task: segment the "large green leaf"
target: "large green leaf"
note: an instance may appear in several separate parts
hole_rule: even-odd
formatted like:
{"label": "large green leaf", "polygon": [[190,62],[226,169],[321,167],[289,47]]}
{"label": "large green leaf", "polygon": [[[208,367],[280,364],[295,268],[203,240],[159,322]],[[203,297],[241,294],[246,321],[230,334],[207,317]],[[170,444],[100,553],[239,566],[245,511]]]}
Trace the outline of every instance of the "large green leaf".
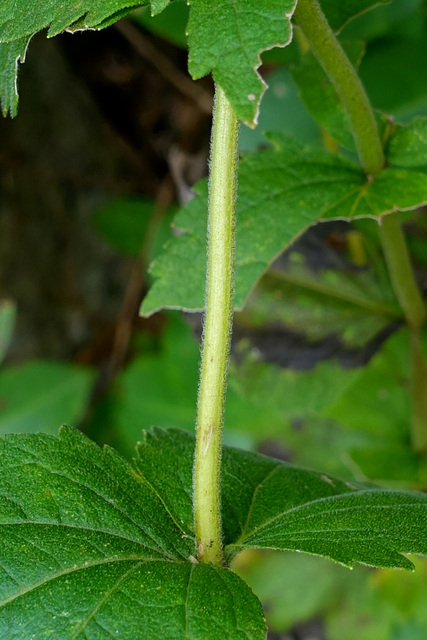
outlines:
{"label": "large green leaf", "polygon": [[114,637],[124,640],[151,640],[158,637],[167,640],[264,640],[265,624],[260,603],[237,575],[224,568],[191,563],[189,559],[194,552],[194,539],[187,536],[180,525],[167,510],[155,488],[140,476],[110,448],[100,449],[78,432],[67,428],[62,430],[59,438],[39,435],[11,435],[1,437],[0,497],[2,504],[0,519],[2,534],[0,548],[0,637],[24,640],[51,638],[58,640],[108,639]]}
{"label": "large green leaf", "polygon": [[257,70],[261,63],[260,53],[275,46],[285,46],[291,39],[291,31],[290,18],[295,8],[296,0],[190,0],[191,9],[188,29],[190,53],[189,58],[189,68],[193,78],[199,78],[212,72],[214,79],[224,90],[239,117],[248,125],[255,126],[261,98],[265,90],[266,86]]}
{"label": "large green leaf", "polygon": [[[425,524],[427,513],[427,496],[421,493],[391,491],[354,486],[322,474],[292,466],[252,453],[226,447],[223,452],[222,469],[222,487],[224,538],[227,556],[231,558],[239,551],[249,548],[265,548],[281,550],[297,550],[327,557],[350,567],[357,562],[373,566],[412,568],[411,562],[400,553],[427,553],[427,539]],[[144,441],[139,445],[137,464],[142,473],[162,495],[167,509],[189,534],[192,528],[191,489],[191,475],[194,440],[186,432],[157,430],[145,434]],[[174,458],[174,464],[168,464],[164,461]]]}
{"label": "large green leaf", "polygon": [[0,433],[42,431],[56,433],[62,423],[74,423],[79,420],[85,410],[93,380],[93,371],[64,363],[41,361],[30,361],[22,365],[5,368],[0,374]]}
{"label": "large green leaf", "polygon": [[[340,156],[306,146],[290,137],[276,133],[269,137],[275,146],[261,152],[249,154],[241,161],[237,214],[235,307],[241,310],[252,287],[275,257],[311,224],[318,219],[327,218],[377,217],[395,210],[410,210],[427,202],[427,175],[416,171],[394,168],[385,168],[375,180],[368,180],[358,165]],[[164,251],[153,264],[152,271],[155,281],[142,306],[143,313],[149,315],[162,308],[202,309],[204,305],[204,288],[207,185],[202,182],[196,188],[199,197],[190,202],[177,216],[175,226],[184,233],[170,240]]]}

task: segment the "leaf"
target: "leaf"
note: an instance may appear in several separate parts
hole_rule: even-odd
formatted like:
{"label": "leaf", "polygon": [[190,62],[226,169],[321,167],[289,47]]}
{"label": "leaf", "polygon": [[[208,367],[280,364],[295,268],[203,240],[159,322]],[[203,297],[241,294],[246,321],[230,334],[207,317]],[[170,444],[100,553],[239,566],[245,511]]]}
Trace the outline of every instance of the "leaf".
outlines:
{"label": "leaf", "polygon": [[351,20],[361,14],[381,4],[387,4],[391,0],[320,0],[320,3],[325,14],[330,24],[334,31],[338,32]]}
{"label": "leaf", "polygon": [[423,488],[427,480],[427,462],[413,451],[409,445],[411,416],[410,381],[409,335],[407,329],[401,329],[385,341],[381,348],[365,367],[352,370],[354,377],[347,386],[343,384],[331,403],[324,405],[317,417],[309,414],[300,416],[299,429],[288,428],[281,437],[292,452],[294,462],[351,479],[379,482],[397,488]]}
{"label": "leaf", "polygon": [[13,432],[45,431],[56,433],[59,427],[65,422],[73,423],[80,418],[85,408],[93,381],[93,374],[90,370],[63,363],[42,361],[31,361],[22,365],[5,368],[0,374],[0,433]]}
{"label": "leaf", "polygon": [[355,572],[349,572],[344,568],[317,557],[287,552],[259,553],[252,551],[247,563],[241,565],[241,559],[245,554],[238,557],[233,567],[251,587],[263,603],[269,627],[277,631],[287,631],[297,624],[320,616],[335,606],[345,608],[344,594],[349,584],[356,580]]}
{"label": "leaf", "polygon": [[148,640],[159,637],[169,640],[224,640],[265,640],[265,626],[260,603],[240,578],[224,568],[192,563],[187,560],[194,551],[194,540],[187,537],[165,508],[161,498],[150,484],[143,479],[111,449],[100,449],[77,431],[67,428],[61,430],[59,438],[40,435],[9,435],[0,438],[2,465],[0,469],[1,522],[2,532],[0,547],[0,636],[25,640],[42,637],[69,640],[97,639]]}
{"label": "leaf", "polygon": [[[359,375],[330,406],[323,411],[323,415],[335,421],[340,426],[342,434],[350,433],[362,435],[365,440],[348,448],[346,456],[365,478],[384,482],[389,481],[424,486],[427,476],[427,468],[426,461],[416,455],[408,445],[411,416],[410,397],[408,393],[410,382],[409,337],[407,329],[402,329],[390,338]],[[317,430],[323,427],[318,423]],[[328,431],[327,423],[323,428]]]}
{"label": "leaf", "polygon": [[154,207],[154,203],[150,200],[134,197],[123,197],[110,200],[95,211],[94,222],[97,229],[106,240],[112,245],[118,248],[123,253],[132,257],[136,257],[140,254],[141,246],[149,224],[150,218],[153,213]]}
{"label": "leaf", "polygon": [[[378,177],[371,181],[367,179],[358,165],[340,156],[306,146],[290,137],[276,133],[269,136],[275,147],[247,155],[241,162],[237,214],[235,309],[241,310],[253,286],[272,261],[312,223],[321,218],[379,217],[387,212],[414,209],[427,202],[427,175],[419,172],[395,168],[384,169]],[[200,197],[193,200],[178,215],[173,225],[185,233],[171,239],[152,266],[151,273],[156,281],[142,304],[142,314],[149,315],[162,308],[201,310],[204,305],[204,288],[207,185],[203,181],[194,189]]]}
{"label": "leaf", "polygon": [[[345,28],[345,38],[360,39],[366,42],[372,41],[380,38],[401,35],[415,34],[418,28],[422,28],[422,20],[424,0],[407,0],[403,3],[399,2],[390,2],[386,4],[377,5],[374,12],[369,11],[360,16]],[[417,27],[411,31],[411,27]]]}
{"label": "leaf", "polygon": [[257,70],[261,63],[260,55],[263,51],[278,46],[285,46],[290,42],[292,34],[290,20],[296,4],[296,0],[190,0],[191,9],[188,27],[189,51],[189,70],[194,79],[200,78],[211,72],[215,81],[222,87],[238,116],[250,127],[256,127],[260,102],[266,86]]}
{"label": "leaf", "polygon": [[358,372],[350,369],[344,369],[334,362],[320,362],[312,369],[308,371],[295,370],[288,368],[283,369],[267,362],[262,362],[255,350],[255,354],[249,354],[246,358],[239,354],[242,359],[238,364],[231,364],[232,384],[248,402],[268,408],[273,416],[278,413],[282,419],[277,426],[277,420],[266,425],[263,429],[261,424],[256,432],[258,441],[283,432],[284,425],[287,421],[314,415],[332,404],[336,398],[341,396],[358,376]]}
{"label": "leaf", "polygon": [[152,12],[147,8],[134,12],[131,16],[134,21],[142,25],[153,33],[185,49],[187,45],[186,29],[189,15],[189,8],[185,0],[176,0],[165,7],[155,7],[155,2],[152,0],[151,6]]}
{"label": "leaf", "polygon": [[[311,341],[323,340],[332,336],[338,337],[345,347],[363,347],[390,324],[400,320],[402,316],[394,295],[389,279],[384,280],[375,268],[376,264],[357,269],[336,252],[332,251],[328,245],[318,240],[318,246],[326,260],[332,260],[328,268],[310,267],[304,254],[296,248],[289,251],[265,274],[248,300],[242,316],[244,327],[266,331],[270,327],[276,329],[281,326],[306,336]],[[385,265],[382,260],[380,265],[386,273]],[[286,265],[281,264],[286,255]],[[374,227],[378,226],[375,221],[371,221]],[[240,323],[238,314],[235,322]]]}
{"label": "leaf", "polygon": [[424,80],[423,70],[419,64],[419,60],[424,60],[427,56],[427,48],[426,27],[422,18],[417,24],[424,25],[418,37],[398,37],[384,38],[370,45],[368,53],[365,57],[360,69],[360,76],[372,103],[375,108],[392,115],[400,122],[407,122],[415,116],[427,115],[427,86]]}
{"label": "leaf", "polygon": [[[239,138],[239,148],[241,153],[246,153],[250,151],[256,151],[265,145],[264,131],[279,131],[283,133],[291,130],[293,135],[306,143],[315,145],[321,143],[321,137],[318,126],[306,109],[300,99],[297,88],[287,67],[280,67],[268,74],[268,88],[262,100],[262,108],[259,115],[259,123],[255,130],[247,127],[241,127]],[[280,52],[289,51],[289,46],[285,49],[279,49]]]}
{"label": "leaf", "polygon": [[[427,495],[421,493],[392,491],[355,486],[325,475],[296,467],[252,453],[225,446],[222,461],[222,493],[224,536],[227,556],[229,560],[238,552],[248,548],[286,550],[298,550],[326,557],[348,566],[353,566],[356,562],[374,566],[412,568],[412,563],[400,553],[427,553],[425,526],[427,512]],[[138,449],[137,465],[143,475],[158,489],[163,486],[163,501],[176,522],[182,522],[186,532],[191,525],[190,516],[191,469],[194,440],[186,432],[154,430],[146,434]],[[176,477],[179,493],[178,501],[173,491],[174,481]],[[174,465],[164,464],[172,455],[174,459]]]}
{"label": "leaf", "polygon": [[401,167],[427,167],[427,118],[415,118],[408,126],[397,126],[395,132],[389,141],[387,157],[390,164]]}
{"label": "leaf", "polygon": [[17,79],[19,63],[24,61],[26,52],[29,42],[29,38],[20,38],[11,42],[0,43],[0,100],[3,116],[6,117],[10,113],[11,117],[15,117],[17,113],[18,102]]}
{"label": "leaf", "polygon": [[2,362],[7,352],[11,340],[15,322],[16,308],[15,304],[8,300],[0,301],[0,363]]}

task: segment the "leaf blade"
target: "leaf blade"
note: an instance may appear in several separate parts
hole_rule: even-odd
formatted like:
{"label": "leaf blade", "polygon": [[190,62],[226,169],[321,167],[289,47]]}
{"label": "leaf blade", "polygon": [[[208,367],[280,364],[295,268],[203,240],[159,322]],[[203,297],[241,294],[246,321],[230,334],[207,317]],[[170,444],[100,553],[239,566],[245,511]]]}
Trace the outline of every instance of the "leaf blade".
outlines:
{"label": "leaf blade", "polygon": [[295,0],[261,0],[191,0],[190,4],[191,8],[188,26],[189,42],[189,70],[195,80],[212,72],[214,80],[222,87],[238,116],[251,128],[257,124],[259,105],[266,86],[257,71],[261,63],[260,56],[262,52],[275,46],[286,46],[290,42],[292,35],[290,20],[296,4]]}
{"label": "leaf blade", "polygon": [[[241,310],[253,286],[273,260],[309,226],[317,220],[327,218],[355,218],[362,217],[379,218],[387,213],[414,209],[427,201],[427,175],[423,172],[397,168],[386,168],[372,181],[368,180],[358,165],[342,157],[307,146],[288,136],[276,133],[267,136],[275,147],[249,154],[241,161],[237,208],[235,309]],[[185,233],[171,239],[151,267],[154,283],[140,309],[144,315],[150,315],[162,308],[190,310],[202,310],[204,305],[205,240],[207,207],[207,185],[202,181],[194,190],[200,195],[179,212],[174,225]]]}

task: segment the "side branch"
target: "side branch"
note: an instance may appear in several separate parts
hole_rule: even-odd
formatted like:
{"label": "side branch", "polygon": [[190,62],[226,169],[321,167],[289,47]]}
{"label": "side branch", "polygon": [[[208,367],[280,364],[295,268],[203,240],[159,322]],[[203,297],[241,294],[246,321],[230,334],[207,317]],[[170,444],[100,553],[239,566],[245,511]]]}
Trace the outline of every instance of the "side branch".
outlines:
{"label": "side branch", "polygon": [[317,0],[299,0],[294,15],[320,64],[333,84],[345,108],[349,118],[361,165],[367,175],[375,176],[381,171],[384,165],[384,155],[377,125],[373,111],[363,86],[355,70],[328,23]]}

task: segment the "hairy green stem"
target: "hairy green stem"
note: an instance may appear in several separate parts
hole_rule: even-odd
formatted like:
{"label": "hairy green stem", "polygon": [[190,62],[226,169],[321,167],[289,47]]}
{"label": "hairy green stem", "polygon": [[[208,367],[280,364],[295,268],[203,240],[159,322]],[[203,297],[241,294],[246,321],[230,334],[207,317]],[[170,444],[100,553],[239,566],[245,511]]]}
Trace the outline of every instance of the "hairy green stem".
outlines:
{"label": "hairy green stem", "polygon": [[196,432],[196,444],[194,468],[194,504],[195,526],[198,561],[219,564],[223,563],[223,554],[220,500],[220,474],[223,420],[232,323],[234,274],[235,215],[238,155],[238,120],[222,89],[217,85],[215,102],[211,146],[206,292],[206,302]]}
{"label": "hairy green stem", "polygon": [[412,446],[415,451],[422,454],[427,454],[427,365],[422,352],[420,332],[427,319],[427,312],[419,289],[415,279],[408,251],[397,212],[382,217],[380,224],[380,236],[384,253],[394,290],[402,308],[411,333],[411,355],[412,433]]}
{"label": "hairy green stem", "polygon": [[356,72],[328,23],[317,0],[299,0],[294,14],[298,23],[309,43],[315,55],[333,84],[345,108],[349,118],[361,165],[367,175],[376,176],[384,166],[384,155],[377,125],[373,111],[363,86]]}

